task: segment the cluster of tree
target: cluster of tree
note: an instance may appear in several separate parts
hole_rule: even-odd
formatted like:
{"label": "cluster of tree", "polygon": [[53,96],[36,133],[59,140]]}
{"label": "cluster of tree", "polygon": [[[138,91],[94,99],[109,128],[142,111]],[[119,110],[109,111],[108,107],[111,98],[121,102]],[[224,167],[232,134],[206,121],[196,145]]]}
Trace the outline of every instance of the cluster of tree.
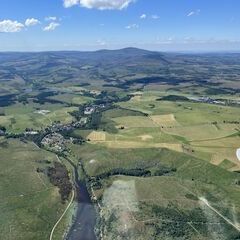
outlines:
{"label": "cluster of tree", "polygon": [[52,162],[48,160],[36,160],[37,163],[42,164],[50,164]]}
{"label": "cluster of tree", "polygon": [[240,122],[238,121],[225,121],[224,119],[223,123],[226,124],[240,124]]}
{"label": "cluster of tree", "polygon": [[210,95],[214,95],[227,94],[232,93],[226,89],[216,88],[209,88],[205,90],[205,94]]}
{"label": "cluster of tree", "polygon": [[[189,226],[188,222],[195,222],[199,223],[197,226],[199,233],[206,237],[208,232],[207,225],[208,227],[208,222],[205,216],[200,208],[196,208],[192,210],[188,210],[184,211],[179,209],[173,206],[163,207],[154,205],[150,207],[150,212],[155,215],[157,219],[170,220],[168,221],[164,221],[159,224],[157,222],[149,224],[154,226],[155,231],[154,235],[157,237],[166,238],[167,236],[176,239],[191,239],[192,230],[191,226]],[[174,222],[176,224],[171,224]]]}
{"label": "cluster of tree", "polygon": [[116,168],[118,169],[113,169],[107,172],[100,174],[96,176],[95,177],[96,180],[99,180],[110,177],[110,176],[119,175],[131,176],[140,177],[147,177],[151,176],[151,172],[150,170],[140,169],[130,169]]}
{"label": "cluster of tree", "polygon": [[6,127],[0,125],[0,131],[5,132],[6,132]]}
{"label": "cluster of tree", "polygon": [[92,113],[87,124],[87,128],[97,130],[99,127],[101,123],[102,113],[98,111],[93,113]]}
{"label": "cluster of tree", "polygon": [[25,94],[18,96],[17,100],[19,101],[17,102],[20,102],[24,104],[24,105],[28,103],[28,98],[30,97],[26,94]]}
{"label": "cluster of tree", "polygon": [[98,95],[96,100],[93,102],[96,104],[103,104],[107,105],[118,102],[128,101],[132,98],[131,97],[130,95],[121,96],[117,95],[117,93],[113,91],[111,92],[106,91],[102,91],[101,94]]}
{"label": "cluster of tree", "polygon": [[[132,176],[139,177],[145,177],[158,176],[162,176],[169,175],[176,172],[177,170],[177,169],[173,167],[168,167],[162,166],[157,169],[152,171],[148,170],[150,169],[139,168],[129,169],[119,168],[113,169],[109,171],[105,172],[94,177],[93,180],[99,181],[99,180],[107,178],[111,176],[118,175]],[[94,185],[96,185],[96,187],[100,187],[102,183],[94,182]]]}
{"label": "cluster of tree", "polygon": [[172,102],[179,101],[188,101],[190,100],[186,97],[177,95],[167,95],[169,96],[165,96],[161,98],[157,99],[157,101],[174,101]]}
{"label": "cluster of tree", "polygon": [[48,167],[47,172],[47,174],[49,178],[51,183],[59,188],[59,192],[61,196],[62,201],[64,202],[68,199],[70,194],[72,190],[72,185],[69,176],[68,171],[64,165],[58,162],[54,162],[54,166],[52,167]]}
{"label": "cluster of tree", "polygon": [[57,95],[58,93],[54,91],[45,91],[43,92],[42,92],[35,96],[33,102],[41,104],[47,103],[56,104],[64,104],[64,102],[57,100],[49,98],[49,97]]}
{"label": "cluster of tree", "polygon": [[152,174],[155,176],[162,176],[169,175],[176,172],[178,170],[175,168],[162,167],[158,169]]}
{"label": "cluster of tree", "polygon": [[24,134],[22,133],[16,134],[18,133],[14,134],[16,133],[7,133],[5,136],[7,139],[14,138],[14,139],[21,138],[19,139],[24,138]]}
{"label": "cluster of tree", "polygon": [[76,110],[72,112],[69,113],[74,117],[76,117],[74,118],[78,121],[80,121],[80,120],[84,115],[84,113],[85,105],[80,105],[79,107],[78,105],[78,110]]}
{"label": "cluster of tree", "polygon": [[6,95],[0,96],[0,107],[4,107],[14,104],[16,99],[16,94],[10,94]]}
{"label": "cluster of tree", "polygon": [[65,130],[60,132],[61,134],[64,138],[64,139],[68,139],[73,138],[72,142],[75,144],[77,144],[82,145],[85,141],[85,139],[78,134],[76,134],[75,135],[74,130]]}

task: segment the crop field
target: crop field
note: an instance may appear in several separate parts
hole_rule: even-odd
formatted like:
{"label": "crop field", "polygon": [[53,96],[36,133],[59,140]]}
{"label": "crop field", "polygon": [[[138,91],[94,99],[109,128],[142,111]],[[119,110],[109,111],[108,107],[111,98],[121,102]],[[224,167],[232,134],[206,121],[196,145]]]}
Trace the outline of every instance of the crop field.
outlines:
{"label": "crop field", "polygon": [[69,94],[65,93],[67,94],[59,94],[55,96],[50,97],[50,99],[52,99],[64,102],[65,103],[80,105],[91,101],[94,99],[90,97],[87,97],[75,94],[67,93]]}
{"label": "crop field", "polygon": [[37,167],[44,167],[45,163],[40,162],[47,159],[50,163],[57,160],[55,155],[51,154],[39,149],[31,143],[24,143],[17,140],[0,140],[0,153],[1,157],[0,166],[0,190],[1,194],[0,203],[1,218],[0,223],[0,239],[19,239],[26,240],[30,239],[43,240],[48,239],[53,226],[65,207],[62,203],[57,189],[51,185],[45,174],[36,172]]}
{"label": "crop field", "polygon": [[123,117],[113,118],[113,122],[114,121],[118,124],[116,125],[122,126],[128,128],[136,128],[153,127],[157,127],[157,126],[152,120],[147,117],[135,116],[126,116],[128,117]]}
{"label": "crop field", "polygon": [[87,137],[87,139],[89,139],[91,141],[105,141],[106,139],[106,134],[104,132],[100,132],[94,131],[90,133]]}
{"label": "crop field", "polygon": [[177,126],[179,125],[175,118],[176,117],[172,114],[167,114],[169,115],[151,115],[150,117],[154,123],[156,123],[158,125],[166,127],[173,126]]}
{"label": "crop field", "polygon": [[220,124],[216,125],[212,124],[200,124],[202,125],[182,126],[178,126],[170,128],[166,128],[162,130],[169,134],[182,136],[183,137],[190,141],[198,141],[205,140],[210,139],[208,140],[219,138],[223,138],[231,135],[237,132],[238,126],[234,124],[230,125],[224,124]]}
{"label": "crop field", "polygon": [[[134,49],[121,50],[85,53],[71,52],[33,53],[12,53],[0,54],[0,189],[0,239],[13,240],[48,240],[53,227],[62,215],[69,202],[63,202],[61,192],[53,183],[62,185],[64,194],[73,184],[75,192],[73,202],[55,230],[53,240],[64,239],[63,235],[73,226],[72,232],[78,231],[73,223],[79,216],[75,215],[82,188],[86,182],[86,193],[93,198],[88,200],[90,204],[96,204],[97,232],[99,236],[102,229],[103,240],[121,239],[138,240],[239,240],[240,212],[240,164],[235,151],[240,148],[240,135],[239,54],[199,55],[157,53]],[[78,175],[82,181],[80,188],[78,180],[72,181]],[[55,167],[56,162],[62,164],[59,171]],[[30,129],[37,135],[25,134]],[[50,148],[57,152],[51,153]]]}
{"label": "crop field", "polygon": [[[73,117],[69,113],[77,109],[76,107],[67,107],[56,105],[57,106],[46,105],[40,106],[32,103],[25,106],[20,104],[15,105],[3,108],[4,115],[0,117],[0,125],[6,127],[10,131],[14,133],[18,133],[23,131],[27,128],[32,128],[38,130],[42,127],[46,127],[55,121],[60,121],[64,123],[68,123],[72,121]],[[42,109],[40,110],[49,111],[45,114],[41,114],[38,109]]]}

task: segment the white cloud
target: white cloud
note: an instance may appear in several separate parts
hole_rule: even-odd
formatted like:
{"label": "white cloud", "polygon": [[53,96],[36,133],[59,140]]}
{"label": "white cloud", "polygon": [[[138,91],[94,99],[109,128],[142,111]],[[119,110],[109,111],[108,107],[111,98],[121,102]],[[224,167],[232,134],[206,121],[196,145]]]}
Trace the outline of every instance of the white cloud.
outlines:
{"label": "white cloud", "polygon": [[33,26],[41,23],[40,22],[38,19],[32,18],[28,18],[27,20],[26,18],[25,25],[28,26]]}
{"label": "white cloud", "polygon": [[51,22],[50,24],[43,28],[43,31],[52,31],[56,29],[60,24],[55,22]]}
{"label": "white cloud", "polygon": [[142,14],[140,17],[140,19],[146,19],[147,15],[146,14]]}
{"label": "white cloud", "polygon": [[78,0],[64,0],[64,7],[68,8],[78,4],[81,2]]}
{"label": "white cloud", "polygon": [[107,44],[105,40],[99,39],[98,41],[97,39],[97,44],[101,46],[105,46]]}
{"label": "white cloud", "polygon": [[64,7],[68,8],[78,4],[83,7],[89,8],[90,9],[95,8],[101,10],[110,10],[114,9],[121,10],[128,7],[130,3],[134,2],[136,0],[63,0],[64,2]]}
{"label": "white cloud", "polygon": [[160,18],[158,15],[152,15],[151,18],[156,20]]}
{"label": "white cloud", "polygon": [[127,29],[135,29],[139,28],[139,25],[137,24],[131,24],[125,27]]}
{"label": "white cloud", "polygon": [[197,9],[199,10],[189,12],[187,15],[187,17],[194,16],[195,15],[199,15],[200,13],[200,9]]}
{"label": "white cloud", "polygon": [[57,17],[53,16],[47,16],[49,17],[45,17],[45,21],[56,21],[57,19]]}
{"label": "white cloud", "polygon": [[2,20],[4,21],[0,21],[0,32],[4,33],[13,32],[20,32],[24,27],[24,25],[23,24],[18,22],[19,21],[6,20]]}

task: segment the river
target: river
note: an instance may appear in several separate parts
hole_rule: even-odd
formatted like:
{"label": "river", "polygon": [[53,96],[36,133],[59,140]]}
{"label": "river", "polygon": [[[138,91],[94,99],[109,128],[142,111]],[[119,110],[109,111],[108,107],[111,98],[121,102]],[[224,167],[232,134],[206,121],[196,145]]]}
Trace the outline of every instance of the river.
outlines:
{"label": "river", "polygon": [[97,240],[94,230],[96,223],[96,211],[93,204],[90,196],[85,182],[79,180],[79,175],[77,169],[77,168],[73,162],[69,159],[67,159],[69,163],[73,166],[75,175],[76,198],[77,204],[77,209],[74,221],[67,235],[66,239],[69,240]]}

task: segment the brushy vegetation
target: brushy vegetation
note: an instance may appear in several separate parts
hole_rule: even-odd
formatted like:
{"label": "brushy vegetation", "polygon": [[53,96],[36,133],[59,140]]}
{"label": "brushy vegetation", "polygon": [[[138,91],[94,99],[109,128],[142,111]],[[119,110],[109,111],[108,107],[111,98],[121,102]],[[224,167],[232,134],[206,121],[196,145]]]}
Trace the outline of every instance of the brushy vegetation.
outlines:
{"label": "brushy vegetation", "polygon": [[54,166],[52,167],[48,167],[47,172],[47,174],[49,178],[51,183],[59,188],[59,192],[61,196],[62,201],[64,202],[67,201],[72,190],[72,185],[70,181],[69,174],[66,168],[63,164],[56,162],[54,162]]}

